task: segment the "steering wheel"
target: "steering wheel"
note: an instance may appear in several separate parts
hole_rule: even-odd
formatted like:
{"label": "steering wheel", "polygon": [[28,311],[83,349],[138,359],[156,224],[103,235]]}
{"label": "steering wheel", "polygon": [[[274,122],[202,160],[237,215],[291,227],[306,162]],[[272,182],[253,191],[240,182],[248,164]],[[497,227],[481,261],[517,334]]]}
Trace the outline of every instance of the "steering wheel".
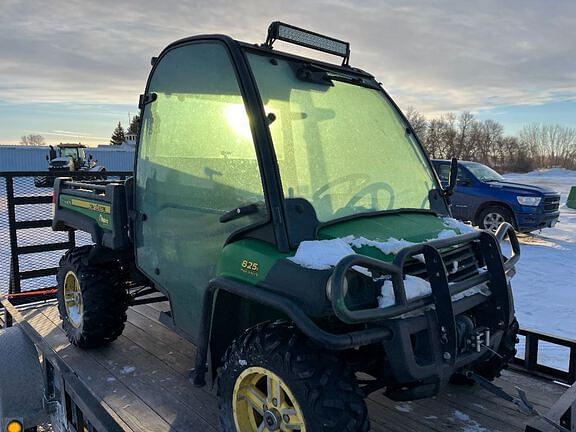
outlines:
{"label": "steering wheel", "polygon": [[390,197],[390,201],[387,209],[392,209],[394,205],[395,197],[395,193],[392,187],[388,183],[382,182],[377,182],[366,186],[356,193],[347,203],[344,208],[351,208],[355,207],[358,202],[367,195],[371,195],[371,206],[374,210],[378,207],[378,203],[377,196],[378,191],[386,191]]}
{"label": "steering wheel", "polygon": [[340,184],[346,183],[350,183],[350,189],[357,189],[362,186],[370,180],[370,176],[366,174],[351,174],[334,180],[327,183],[321,187],[312,195],[312,199],[316,201],[320,200],[327,191],[332,188]]}

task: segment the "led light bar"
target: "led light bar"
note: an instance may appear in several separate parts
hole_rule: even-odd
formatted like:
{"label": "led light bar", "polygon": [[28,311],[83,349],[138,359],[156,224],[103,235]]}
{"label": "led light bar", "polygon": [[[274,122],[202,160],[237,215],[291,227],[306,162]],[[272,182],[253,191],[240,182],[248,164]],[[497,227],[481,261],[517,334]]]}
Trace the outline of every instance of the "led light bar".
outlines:
{"label": "led light bar", "polygon": [[346,42],[290,25],[276,21],[269,26],[266,45],[271,47],[276,40],[281,40],[286,42],[332,54],[343,58],[343,65],[347,65],[349,61],[350,51],[350,44]]}

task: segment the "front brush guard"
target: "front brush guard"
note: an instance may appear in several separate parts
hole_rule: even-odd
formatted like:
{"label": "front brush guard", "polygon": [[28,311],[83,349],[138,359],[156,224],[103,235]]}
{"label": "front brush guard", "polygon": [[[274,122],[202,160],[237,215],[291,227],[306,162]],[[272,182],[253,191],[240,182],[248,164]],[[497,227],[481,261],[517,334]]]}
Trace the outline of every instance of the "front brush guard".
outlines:
{"label": "front brush guard", "polygon": [[[496,319],[499,328],[504,329],[513,321],[513,305],[512,296],[506,276],[512,273],[520,257],[520,251],[518,239],[511,225],[503,222],[495,234],[485,231],[480,231],[449,238],[437,240],[404,248],[396,256],[392,264],[361,255],[351,255],[342,259],[337,265],[329,281],[332,307],[337,317],[342,321],[349,324],[357,324],[397,318],[434,304],[440,337],[443,342],[444,358],[448,364],[454,364],[456,358],[457,344],[456,328],[452,297],[473,287],[488,283],[494,299]],[[396,304],[386,308],[373,308],[358,310],[351,310],[346,306],[344,286],[347,272],[354,266],[359,266],[370,270],[374,276],[389,276],[392,282]],[[487,270],[460,282],[449,283],[448,274],[440,250],[473,242],[477,242]],[[408,300],[404,283],[404,266],[407,260],[418,255],[423,255],[429,281],[433,295]],[[499,244],[507,235],[512,247],[512,256],[504,260]]]}

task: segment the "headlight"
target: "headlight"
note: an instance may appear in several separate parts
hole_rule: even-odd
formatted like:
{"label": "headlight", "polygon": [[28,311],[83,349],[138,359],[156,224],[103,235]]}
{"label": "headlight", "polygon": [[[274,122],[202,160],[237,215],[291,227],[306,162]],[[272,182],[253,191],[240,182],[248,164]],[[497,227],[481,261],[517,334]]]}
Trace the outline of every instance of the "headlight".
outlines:
{"label": "headlight", "polygon": [[539,197],[517,196],[517,200],[519,204],[527,206],[537,206],[539,205],[541,201],[541,197],[540,197]]}

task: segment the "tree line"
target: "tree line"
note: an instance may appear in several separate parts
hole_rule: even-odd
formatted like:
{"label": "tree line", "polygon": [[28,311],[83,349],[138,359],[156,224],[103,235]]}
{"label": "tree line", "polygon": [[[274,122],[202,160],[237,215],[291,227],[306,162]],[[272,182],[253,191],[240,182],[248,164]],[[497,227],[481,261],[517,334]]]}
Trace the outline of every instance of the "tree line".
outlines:
{"label": "tree line", "polygon": [[121,122],[118,123],[112,134],[110,141],[110,145],[120,145],[124,142],[126,138],[126,134],[138,134],[140,126],[140,115],[135,115],[131,120],[130,124],[128,129],[124,129]]}
{"label": "tree line", "polygon": [[503,125],[493,120],[479,120],[470,112],[466,111],[459,114],[450,113],[429,119],[413,108],[409,108],[405,113],[431,158],[444,159],[455,157],[459,159],[476,161],[490,166],[503,172],[525,172],[540,168],[560,167],[570,169],[576,169],[576,128],[557,125],[534,123],[526,125],[515,135],[505,134]]}

